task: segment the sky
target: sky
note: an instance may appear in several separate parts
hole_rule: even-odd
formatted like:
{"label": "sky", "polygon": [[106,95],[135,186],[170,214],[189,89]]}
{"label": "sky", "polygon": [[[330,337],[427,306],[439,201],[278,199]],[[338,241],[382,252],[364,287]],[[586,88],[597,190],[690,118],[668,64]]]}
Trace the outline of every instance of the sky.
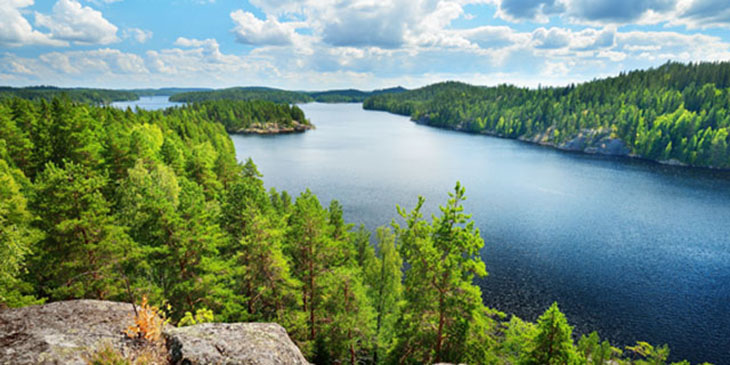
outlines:
{"label": "sky", "polygon": [[377,89],[398,86],[413,88],[444,80],[458,80],[480,85],[513,84],[523,86],[562,85],[615,75],[623,71],[656,67],[668,61],[730,61],[730,0],[261,0],[0,0],[0,85],[123,88],[265,86],[301,90],[321,90],[339,88]]}

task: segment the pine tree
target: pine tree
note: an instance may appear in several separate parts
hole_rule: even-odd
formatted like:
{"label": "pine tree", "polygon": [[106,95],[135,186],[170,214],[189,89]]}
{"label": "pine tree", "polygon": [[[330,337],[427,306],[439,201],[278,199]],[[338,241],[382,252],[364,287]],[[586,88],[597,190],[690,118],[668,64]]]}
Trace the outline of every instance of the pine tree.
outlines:
{"label": "pine tree", "polygon": [[64,168],[60,167],[53,163],[48,163],[36,182],[35,187],[36,193],[32,202],[33,210],[39,214],[38,227],[46,232],[46,236],[39,246],[39,254],[35,257],[33,270],[41,287],[41,293],[55,299],[86,298],[107,299],[122,298],[123,290],[119,269],[131,256],[124,255],[136,249],[123,227],[117,225],[110,215],[110,205],[101,192],[107,184],[106,176],[90,169],[89,167],[64,160]]}
{"label": "pine tree", "polygon": [[[36,302],[30,294],[30,285],[19,278],[25,270],[26,258],[35,248],[36,243],[42,238],[42,232],[32,227],[33,217],[27,206],[27,201],[21,190],[25,178],[20,170],[11,168],[5,160],[0,159],[0,255],[1,259],[0,264],[0,307],[15,307],[32,304]],[[2,148],[2,140],[0,140],[0,148]]]}
{"label": "pine tree", "polygon": [[553,365],[578,364],[578,357],[573,343],[572,334],[572,328],[568,323],[565,317],[560,311],[555,301],[537,320],[537,332],[532,344],[532,348],[528,356],[525,361],[526,364],[545,365]]}
{"label": "pine tree", "polygon": [[[441,207],[442,216],[433,218],[431,226],[421,220],[420,210],[425,200],[420,197],[416,208],[408,215],[399,207],[399,214],[406,220],[407,226],[403,228],[396,226],[401,254],[408,268],[405,272],[404,290],[406,303],[397,326],[398,343],[393,354],[399,357],[398,361],[439,362],[444,361],[457,362],[471,350],[465,346],[470,343],[468,335],[481,333],[486,327],[476,331],[469,327],[473,325],[490,326],[492,322],[482,315],[483,305],[479,288],[472,283],[473,276],[486,276],[485,266],[478,255],[484,243],[469,216],[463,213],[464,188],[457,182],[454,192],[449,194],[450,198],[446,206]],[[475,318],[484,319],[475,322]]]}

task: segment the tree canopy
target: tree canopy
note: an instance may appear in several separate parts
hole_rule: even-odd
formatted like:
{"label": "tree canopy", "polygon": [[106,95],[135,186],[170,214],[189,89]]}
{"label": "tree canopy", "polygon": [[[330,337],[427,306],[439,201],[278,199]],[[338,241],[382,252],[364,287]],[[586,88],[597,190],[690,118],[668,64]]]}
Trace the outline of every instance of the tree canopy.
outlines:
{"label": "tree canopy", "polygon": [[730,169],[729,133],[730,129],[730,62],[700,63],[683,64],[671,62],[655,69],[627,72],[617,76],[576,85],[530,89],[507,85],[483,87],[457,82],[440,83],[398,94],[379,95],[368,98],[363,104],[366,109],[384,110],[409,116],[418,122],[437,127],[516,138],[571,149],[599,148],[609,140],[617,139],[630,154],[657,161],[668,161],[695,166]]}

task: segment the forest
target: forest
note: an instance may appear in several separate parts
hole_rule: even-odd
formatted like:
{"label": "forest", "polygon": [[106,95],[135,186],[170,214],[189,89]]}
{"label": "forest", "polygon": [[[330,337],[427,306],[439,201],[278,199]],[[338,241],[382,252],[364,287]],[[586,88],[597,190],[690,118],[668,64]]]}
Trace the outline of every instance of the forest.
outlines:
{"label": "forest", "polygon": [[38,100],[43,99],[47,101],[66,95],[70,99],[75,102],[86,103],[98,105],[107,105],[115,101],[122,101],[139,100],[138,94],[131,91],[103,89],[79,88],[61,88],[50,86],[38,86],[18,88],[4,86],[0,86],[0,100],[16,98],[17,97],[32,100]]}
{"label": "forest", "polygon": [[193,103],[183,109],[201,115],[208,120],[214,121],[223,124],[227,132],[232,133],[238,133],[254,126],[276,125],[280,127],[290,127],[295,123],[311,126],[311,124],[306,118],[302,110],[297,106],[284,103],[275,103],[270,101],[258,100],[244,101],[246,100],[232,100],[228,101],[220,100],[215,100],[197,103]]}
{"label": "forest", "polygon": [[421,123],[436,127],[522,139],[567,149],[581,138],[588,136],[591,141],[602,143],[614,139],[622,141],[630,155],[656,161],[702,167],[726,169],[730,167],[730,154],[728,133],[730,129],[730,62],[679,63],[669,62],[657,68],[623,73],[617,76],[576,85],[532,89],[506,85],[491,87],[474,86],[458,82],[445,82],[397,94],[371,96],[364,103],[364,108],[387,111],[408,116]]}
{"label": "forest", "polygon": [[406,89],[399,87],[371,91],[369,92],[352,89],[339,90],[317,91],[310,92],[302,91],[292,91],[262,87],[237,87],[225,89],[190,92],[176,94],[170,97],[170,101],[181,102],[196,102],[214,100],[264,100],[279,103],[290,103],[288,104],[313,102],[338,103],[363,102],[366,98],[376,95],[400,93],[406,91]]}
{"label": "forest", "polygon": [[226,113],[250,113],[268,117],[270,103],[202,103],[160,111],[122,110],[74,102],[67,97],[41,100],[7,99],[0,101],[0,257],[0,307],[14,307],[78,298],[140,302],[143,297],[166,311],[172,323],[188,324],[192,313],[219,322],[256,321],[281,323],[308,359],[316,364],[418,364],[440,362],[479,364],[666,364],[670,349],[641,342],[619,349],[594,333],[578,337],[555,303],[533,323],[484,306],[480,289],[471,280],[488,274],[479,252],[485,242],[461,203],[466,199],[465,188],[457,182],[441,208],[441,215],[426,219],[421,212],[423,198],[414,199],[414,208],[395,207],[393,224],[372,232],[343,220],[343,207],[335,200],[324,205],[308,190],[293,198],[286,191],[266,190],[256,165],[250,160],[239,163],[222,119]]}

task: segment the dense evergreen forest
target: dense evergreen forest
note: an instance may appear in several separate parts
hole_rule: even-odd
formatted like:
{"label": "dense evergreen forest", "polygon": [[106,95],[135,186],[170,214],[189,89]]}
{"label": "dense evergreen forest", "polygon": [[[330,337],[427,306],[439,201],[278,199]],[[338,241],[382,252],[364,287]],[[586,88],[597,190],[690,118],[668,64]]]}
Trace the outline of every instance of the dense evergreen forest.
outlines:
{"label": "dense evergreen forest", "polygon": [[303,126],[312,127],[311,123],[307,120],[302,110],[298,106],[281,103],[275,103],[270,101],[256,100],[247,101],[243,100],[236,100],[228,101],[218,100],[191,104],[183,109],[201,114],[208,120],[216,121],[223,124],[227,132],[232,133],[246,132],[254,128],[264,128],[275,125],[278,130]]}
{"label": "dense evergreen forest", "polygon": [[252,161],[237,162],[233,144],[219,118],[227,112],[269,115],[267,103],[226,103],[198,104],[161,111],[123,110],[72,102],[69,98],[31,101],[16,98],[0,101],[0,258],[0,305],[13,307],[76,298],[139,301],[144,295],[153,303],[167,308],[173,324],[198,312],[205,319],[212,310],[214,321],[272,321],[282,324],[306,356],[316,364],[363,363],[423,364],[443,361],[474,364],[666,364],[668,347],[657,347],[641,342],[621,350],[600,339],[596,333],[576,339],[564,315],[554,303],[534,324],[483,306],[482,292],[471,280],[488,272],[478,253],[485,243],[468,215],[463,212],[464,188],[457,183],[438,216],[424,220],[420,197],[412,210],[397,208],[398,218],[391,226],[378,228],[373,238],[368,230],[344,222],[342,206],[335,200],[325,206],[308,190],[293,198],[285,192],[266,191],[260,174]]}
{"label": "dense evergreen forest", "polygon": [[481,87],[455,82],[440,83],[399,94],[373,96],[365,101],[363,108],[388,111],[409,116],[415,120],[431,126],[517,138],[574,150],[599,151],[612,142],[622,141],[618,154],[626,153],[651,160],[705,167],[730,168],[730,154],[728,133],[730,129],[730,62],[689,64],[667,63],[655,69],[623,73],[618,76],[565,87],[530,89],[506,85],[494,87]]}
{"label": "dense evergreen forest", "polygon": [[11,99],[17,97],[32,100],[38,100],[43,99],[48,101],[65,95],[73,101],[98,105],[106,105],[116,101],[120,101],[139,100],[138,94],[133,91],[101,89],[77,88],[59,88],[51,86],[35,86],[33,87],[14,88],[12,87],[0,87],[0,100]]}
{"label": "dense evergreen forest", "polygon": [[374,95],[397,93],[407,90],[400,87],[371,91],[369,92],[351,89],[308,92],[300,91],[290,91],[278,89],[262,87],[238,87],[225,89],[205,91],[181,93],[173,95],[169,101],[182,102],[196,102],[212,100],[265,100],[280,103],[305,103],[314,101],[332,103],[355,102],[362,102],[367,98]]}

